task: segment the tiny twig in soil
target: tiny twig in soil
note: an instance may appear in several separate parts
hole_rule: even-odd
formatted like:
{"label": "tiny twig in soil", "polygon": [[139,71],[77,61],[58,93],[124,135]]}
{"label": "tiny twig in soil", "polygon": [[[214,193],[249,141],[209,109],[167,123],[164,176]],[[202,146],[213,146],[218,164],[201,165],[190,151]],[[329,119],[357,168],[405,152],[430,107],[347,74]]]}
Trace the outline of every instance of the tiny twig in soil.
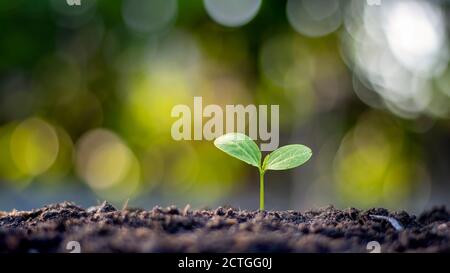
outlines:
{"label": "tiny twig in soil", "polygon": [[184,207],[183,212],[182,216],[183,215],[184,216],[188,215],[188,213],[191,207],[190,204],[188,204]]}
{"label": "tiny twig in soil", "polygon": [[122,208],[122,210],[126,210],[128,208],[129,198],[127,199],[126,200],[123,205]]}
{"label": "tiny twig in soil", "polygon": [[403,230],[403,227],[395,218],[386,216],[376,215],[368,215],[371,217],[377,219],[385,220],[389,222],[394,228],[396,231],[400,231]]}

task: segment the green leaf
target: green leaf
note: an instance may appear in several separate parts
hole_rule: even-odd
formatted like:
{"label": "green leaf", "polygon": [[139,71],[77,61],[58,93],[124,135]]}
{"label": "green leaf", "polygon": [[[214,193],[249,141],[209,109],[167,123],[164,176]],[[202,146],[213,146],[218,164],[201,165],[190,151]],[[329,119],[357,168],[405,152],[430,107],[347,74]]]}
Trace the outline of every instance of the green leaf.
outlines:
{"label": "green leaf", "polygon": [[265,170],[282,170],[294,168],[303,164],[311,158],[312,154],[311,149],[306,146],[298,144],[294,144],[292,145],[287,145],[280,148],[267,155],[264,161],[262,169]]}
{"label": "green leaf", "polygon": [[258,147],[254,141],[249,137],[243,134],[239,133],[229,133],[219,137],[214,141],[214,145],[221,150],[230,155],[247,163],[256,167],[260,168],[261,160],[261,153]]}

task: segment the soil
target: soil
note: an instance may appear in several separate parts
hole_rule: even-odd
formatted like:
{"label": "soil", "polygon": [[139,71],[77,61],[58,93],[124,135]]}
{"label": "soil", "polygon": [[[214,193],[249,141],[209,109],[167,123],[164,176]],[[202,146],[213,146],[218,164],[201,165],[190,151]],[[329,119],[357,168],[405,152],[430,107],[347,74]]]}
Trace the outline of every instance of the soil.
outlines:
{"label": "soil", "polygon": [[129,208],[118,210],[106,202],[98,206],[84,209],[72,203],[65,202],[30,211],[0,212],[0,252],[70,252],[66,248],[68,241],[80,242],[81,252],[369,252],[366,248],[369,241],[378,241],[381,245],[381,252],[450,252],[450,211],[444,207],[437,207],[416,217],[405,212],[390,212],[386,209],[376,208],[365,211],[353,208],[342,210],[331,207],[303,212],[295,211],[270,211],[264,212],[240,210],[220,207],[214,210],[191,210],[188,205],[185,209],[155,207],[149,211]]}

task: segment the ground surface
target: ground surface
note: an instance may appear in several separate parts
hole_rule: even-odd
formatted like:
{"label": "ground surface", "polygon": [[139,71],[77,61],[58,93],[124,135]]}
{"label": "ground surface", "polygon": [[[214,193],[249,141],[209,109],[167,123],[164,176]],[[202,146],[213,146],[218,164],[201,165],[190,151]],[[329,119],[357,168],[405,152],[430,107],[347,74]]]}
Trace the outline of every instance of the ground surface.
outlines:
{"label": "ground surface", "polygon": [[197,210],[157,207],[149,211],[134,209],[117,210],[107,203],[86,209],[81,208],[71,203],[61,203],[47,206],[43,208],[25,212],[0,212],[0,252],[70,252],[66,249],[68,241],[80,242],[81,252],[369,252],[366,248],[368,241],[378,241],[381,245],[381,252],[450,252],[450,211],[443,207],[439,207],[415,217],[404,212],[392,213],[384,209],[373,209],[366,211],[354,209],[338,210],[332,207],[303,213],[296,211],[278,211],[264,212],[244,211],[228,208],[219,208],[215,210]]}

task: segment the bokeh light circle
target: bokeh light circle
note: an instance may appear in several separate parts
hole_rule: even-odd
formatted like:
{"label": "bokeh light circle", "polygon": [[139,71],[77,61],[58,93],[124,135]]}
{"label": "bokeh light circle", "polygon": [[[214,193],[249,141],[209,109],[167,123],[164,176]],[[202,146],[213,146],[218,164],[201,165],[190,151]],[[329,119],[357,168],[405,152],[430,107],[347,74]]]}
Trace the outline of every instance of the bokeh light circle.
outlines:
{"label": "bokeh light circle", "polygon": [[205,9],[212,19],[218,23],[224,26],[231,27],[236,27],[241,26],[246,24],[254,18],[258,12],[262,4],[262,0],[225,0],[227,1],[219,0],[204,0]]}
{"label": "bokeh light circle", "polygon": [[54,128],[50,124],[39,118],[31,118],[24,121],[17,126],[11,136],[10,149],[12,158],[16,166],[24,173],[30,176],[35,176],[43,173],[49,169],[55,161],[57,157],[59,148],[59,143],[57,134]]}
{"label": "bokeh light circle", "polygon": [[153,32],[161,30],[170,25],[176,18],[178,7],[176,0],[124,0],[122,8],[122,16],[127,26],[131,29],[138,32],[145,33]]}
{"label": "bokeh light circle", "polygon": [[423,161],[408,149],[407,140],[404,130],[395,123],[390,117],[382,115],[378,112],[367,112],[361,116],[354,128],[348,132],[342,140],[334,161],[334,176],[336,183],[336,192],[343,206],[351,204],[366,208],[375,206],[398,207],[411,200],[418,200],[423,205],[429,199],[429,182]]}
{"label": "bokeh light circle", "polygon": [[304,0],[288,0],[286,7],[287,18],[292,27],[301,34],[311,37],[319,37],[327,35],[333,32],[339,28],[341,24],[341,14],[339,2],[338,0],[316,0],[312,1]]}
{"label": "bokeh light circle", "polygon": [[[445,29],[445,22],[442,9],[437,2],[431,2],[411,0],[386,1],[381,7],[372,7],[362,4],[358,1],[352,1],[347,6],[346,31],[341,34],[342,48],[341,52],[346,63],[353,71],[355,77],[363,84],[364,88],[355,88],[355,92],[368,105],[380,105],[380,97],[382,106],[399,117],[411,119],[416,118],[425,113],[434,116],[446,115],[445,103],[436,104],[440,92],[434,92],[433,79],[442,75],[449,63],[449,55]],[[377,94],[371,95],[370,91]],[[437,107],[440,111],[434,111]],[[418,41],[417,37],[421,37]]]}
{"label": "bokeh light circle", "polygon": [[382,12],[382,18],[383,28],[390,48],[396,59],[410,71],[432,75],[439,73],[445,68],[448,60],[448,53],[446,47],[446,33],[445,20],[441,10],[433,4],[426,1],[403,1],[393,1],[383,7]]}
{"label": "bokeh light circle", "polygon": [[133,153],[123,141],[114,133],[105,129],[94,129],[81,137],[77,144],[76,165],[77,172],[92,189],[100,192],[110,190],[119,187],[124,189],[122,193],[126,199],[135,189],[140,178],[140,168],[138,162]]}

